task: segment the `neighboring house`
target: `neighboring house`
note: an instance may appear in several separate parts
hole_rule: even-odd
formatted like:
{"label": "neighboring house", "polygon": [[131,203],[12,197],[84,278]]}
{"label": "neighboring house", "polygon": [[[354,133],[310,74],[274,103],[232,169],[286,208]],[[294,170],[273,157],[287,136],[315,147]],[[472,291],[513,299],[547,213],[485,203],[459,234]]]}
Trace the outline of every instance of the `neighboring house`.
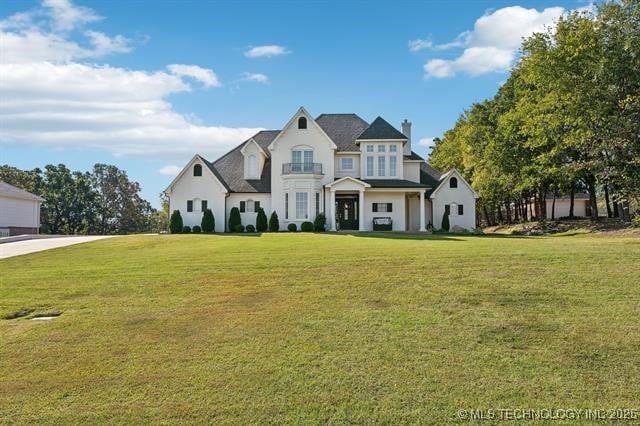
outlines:
{"label": "neighboring house", "polygon": [[285,230],[290,222],[299,226],[305,221],[313,221],[319,213],[325,213],[329,230],[373,230],[375,219],[390,220],[393,231],[424,231],[431,225],[440,229],[444,210],[449,210],[451,227],[476,228],[475,204],[477,195],[457,170],[453,169],[442,175],[411,150],[411,123],[404,120],[401,133],[379,116],[370,124],[355,114],[322,114],[315,119],[301,107],[282,130],[267,130],[259,132],[212,163],[196,154],[165,191],[170,201],[170,210],[180,210],[185,226],[200,225],[203,209],[210,208],[214,212],[217,233],[227,230],[230,211],[233,207],[239,207],[243,225],[255,224],[258,209],[263,208],[268,217],[274,210],[278,215],[281,229]]}
{"label": "neighboring house", "polygon": [[[569,197],[558,197],[554,200],[551,196],[546,199],[546,218],[547,220],[569,217],[571,200]],[[589,217],[591,213],[589,194],[583,193],[578,193],[574,195],[574,217]],[[536,217],[536,210],[533,198],[527,205],[527,209],[529,217],[534,218]]]}
{"label": "neighboring house", "polygon": [[40,206],[44,199],[0,180],[0,237],[11,236],[25,234],[37,234],[40,226]]}

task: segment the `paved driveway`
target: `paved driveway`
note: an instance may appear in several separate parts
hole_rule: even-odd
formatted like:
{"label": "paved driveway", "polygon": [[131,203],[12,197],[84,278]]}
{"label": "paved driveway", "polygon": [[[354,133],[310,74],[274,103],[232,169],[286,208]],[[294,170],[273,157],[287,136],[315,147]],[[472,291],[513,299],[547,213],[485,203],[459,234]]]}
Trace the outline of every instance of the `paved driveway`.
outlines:
{"label": "paved driveway", "polygon": [[0,244],[0,259],[51,249],[61,247],[87,242],[106,238],[110,238],[110,236],[72,236],[68,237],[53,238],[39,239],[35,239],[23,241],[19,241]]}

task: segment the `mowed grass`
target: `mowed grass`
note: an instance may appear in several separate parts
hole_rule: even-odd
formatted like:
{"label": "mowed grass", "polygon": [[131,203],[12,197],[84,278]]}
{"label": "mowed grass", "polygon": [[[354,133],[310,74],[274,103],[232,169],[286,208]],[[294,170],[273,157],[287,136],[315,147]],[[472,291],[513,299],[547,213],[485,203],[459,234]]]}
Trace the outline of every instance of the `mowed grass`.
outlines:
{"label": "mowed grass", "polygon": [[[0,320],[0,422],[67,423],[205,423],[228,424],[265,423],[448,423],[457,420],[458,409],[543,408],[640,409],[640,239],[594,235],[539,237],[477,237],[370,234],[361,236],[282,233],[253,236],[166,235],[113,238],[0,261],[0,316],[32,308],[28,317]],[[30,321],[31,315],[57,311],[63,314],[52,321]]]}

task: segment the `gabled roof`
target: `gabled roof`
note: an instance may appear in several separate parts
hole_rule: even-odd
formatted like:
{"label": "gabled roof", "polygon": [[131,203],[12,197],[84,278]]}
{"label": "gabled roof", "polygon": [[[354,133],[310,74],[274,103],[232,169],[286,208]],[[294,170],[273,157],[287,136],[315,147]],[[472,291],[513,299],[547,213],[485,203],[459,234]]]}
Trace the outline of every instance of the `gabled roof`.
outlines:
{"label": "gabled roof", "polygon": [[424,158],[423,158],[419,155],[413,151],[411,151],[411,155],[407,155],[403,156],[404,158],[404,160],[417,161],[424,161]]}
{"label": "gabled roof", "polygon": [[41,202],[46,201],[45,199],[36,195],[9,184],[3,181],[0,181],[0,195],[12,198],[27,200],[37,201]]}
{"label": "gabled roof", "polygon": [[251,138],[245,141],[212,163],[205,161],[208,166],[231,192],[250,192],[267,193],[271,191],[271,169],[270,158],[266,158],[260,179],[244,179],[243,155],[240,150],[249,140],[253,139],[265,152],[269,152],[267,148],[280,132],[279,130],[265,130],[259,132]]}
{"label": "gabled roof", "polygon": [[470,189],[474,196],[474,198],[479,198],[479,195],[477,193],[464,177],[456,168],[453,168],[448,171],[440,176],[438,186],[428,195],[431,197],[443,187],[447,181],[447,177],[448,178],[454,175],[466,185]]}
{"label": "gabled roof", "polygon": [[316,122],[333,141],[337,147],[337,152],[344,151],[349,152],[360,151],[355,142],[356,138],[365,131],[365,129],[369,126],[367,122],[357,115],[352,113],[347,114],[321,114],[315,120]]}
{"label": "gabled roof", "polygon": [[369,126],[366,130],[355,139],[360,140],[382,140],[386,139],[393,140],[407,140],[407,137],[382,118],[379,115]]}

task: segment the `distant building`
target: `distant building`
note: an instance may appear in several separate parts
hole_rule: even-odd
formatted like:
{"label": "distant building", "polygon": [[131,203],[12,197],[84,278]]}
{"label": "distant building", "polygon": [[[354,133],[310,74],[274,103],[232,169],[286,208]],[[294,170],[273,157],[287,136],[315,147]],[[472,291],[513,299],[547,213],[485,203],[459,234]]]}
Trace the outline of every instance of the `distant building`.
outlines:
{"label": "distant building", "polygon": [[[570,213],[571,198],[562,196],[564,197],[556,197],[555,200],[549,196],[546,200],[546,219],[550,220],[569,217]],[[589,195],[585,193],[578,193],[574,195],[574,206],[573,217],[589,217],[591,214],[591,209]],[[527,205],[527,214],[532,218],[536,217],[536,209],[532,198]]]}
{"label": "distant building", "polygon": [[40,206],[44,199],[0,180],[0,237],[28,234],[38,234],[40,225]]}

